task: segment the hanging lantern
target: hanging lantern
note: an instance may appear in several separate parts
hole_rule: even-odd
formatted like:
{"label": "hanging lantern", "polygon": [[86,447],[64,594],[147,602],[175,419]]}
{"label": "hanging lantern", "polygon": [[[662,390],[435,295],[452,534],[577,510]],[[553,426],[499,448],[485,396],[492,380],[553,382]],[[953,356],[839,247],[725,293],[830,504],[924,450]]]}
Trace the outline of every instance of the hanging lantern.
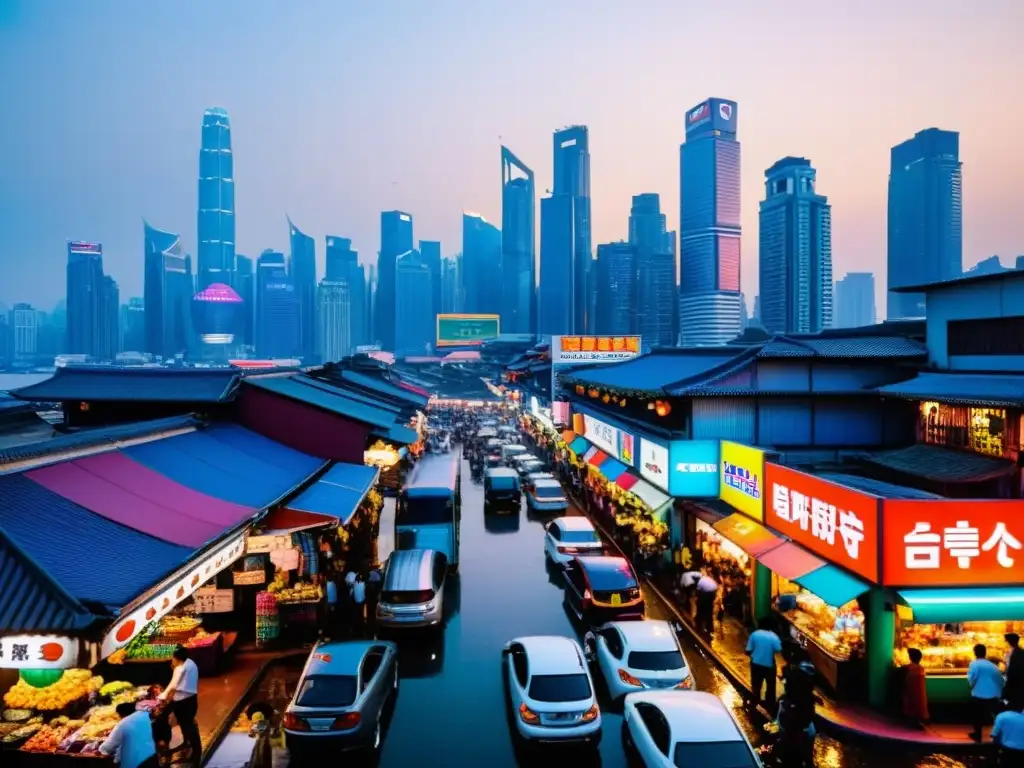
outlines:
{"label": "hanging lantern", "polygon": [[578,384],[575,389],[576,389],[576,394],[579,395],[583,395],[585,390],[584,386],[580,384]]}
{"label": "hanging lantern", "polygon": [[625,407],[627,403],[627,402],[626,398],[622,398],[619,402],[620,407]]}
{"label": "hanging lantern", "polygon": [[609,403],[610,399],[611,399],[609,394],[605,393],[602,398],[602,402],[606,404]]}
{"label": "hanging lantern", "polygon": [[666,401],[659,401],[661,400],[655,402],[655,411],[659,417],[665,417],[671,413],[671,405]]}
{"label": "hanging lantern", "polygon": [[597,398],[599,394],[597,390],[592,388],[593,389],[590,389],[588,393],[591,398]]}
{"label": "hanging lantern", "polygon": [[656,409],[656,405],[655,401],[648,401],[647,404],[647,410],[648,410],[652,411]]}

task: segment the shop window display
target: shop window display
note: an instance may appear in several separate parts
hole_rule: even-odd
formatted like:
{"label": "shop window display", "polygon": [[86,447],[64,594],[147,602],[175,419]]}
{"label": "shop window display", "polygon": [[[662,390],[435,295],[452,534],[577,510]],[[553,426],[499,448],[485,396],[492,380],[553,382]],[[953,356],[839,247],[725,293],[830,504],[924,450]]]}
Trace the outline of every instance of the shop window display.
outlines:
{"label": "shop window display", "polygon": [[831,606],[819,597],[778,575],[774,575],[777,610],[800,634],[815,644],[836,662],[845,662],[863,655],[865,617],[856,600],[839,607]]}
{"label": "shop window display", "polygon": [[1010,650],[1003,636],[1012,632],[1024,636],[1024,622],[1002,621],[954,623],[942,624],[911,624],[909,609],[900,606],[900,617],[905,622],[897,633],[895,663],[901,667],[909,663],[908,650],[915,647],[923,653],[922,665],[930,675],[966,675],[969,664],[974,660],[973,647],[977,644],[986,645],[988,658],[1001,664]]}

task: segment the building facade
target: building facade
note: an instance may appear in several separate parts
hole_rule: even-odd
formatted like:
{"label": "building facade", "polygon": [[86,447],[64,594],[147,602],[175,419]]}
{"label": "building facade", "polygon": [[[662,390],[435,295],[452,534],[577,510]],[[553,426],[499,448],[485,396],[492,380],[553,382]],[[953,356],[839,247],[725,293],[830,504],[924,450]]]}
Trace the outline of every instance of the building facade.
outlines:
{"label": "building facade", "polygon": [[540,280],[538,294],[538,323],[537,330],[540,335],[564,335],[584,332],[584,328],[577,324],[577,316],[573,308],[577,306],[577,291],[580,287],[580,282],[576,277],[577,262],[574,257],[576,216],[574,210],[577,201],[572,195],[562,194],[542,198],[540,204],[541,227],[540,260]]}
{"label": "building facade", "polygon": [[502,271],[502,231],[478,214],[465,212],[462,219],[463,225],[462,279],[465,308],[466,313],[501,313],[503,290],[501,278]]}
{"label": "building facade", "polygon": [[396,264],[396,343],[393,352],[399,357],[429,354],[433,347],[436,328],[432,311],[432,274],[417,251],[411,250],[397,258]]}
{"label": "building facade", "polygon": [[594,300],[591,270],[593,255],[592,245],[589,134],[588,127],[581,125],[574,125],[556,131],[553,136],[554,170],[553,196],[567,195],[572,198],[571,212],[573,219],[570,231],[572,238],[572,323],[576,333],[589,332]]}
{"label": "building facade", "polygon": [[660,209],[660,196],[656,193],[646,193],[633,196],[629,222],[629,242],[636,248],[637,289],[636,306],[636,330],[642,337],[645,347],[673,346],[677,339],[676,321],[677,305],[675,262],[675,232],[666,232],[666,218]]}
{"label": "building facade", "polygon": [[442,246],[441,241],[419,240],[419,252],[424,264],[431,272],[432,284],[432,312],[435,316],[441,312],[441,276]]}
{"label": "building facade", "polygon": [[315,248],[314,238],[300,231],[288,217],[291,252],[289,274],[295,289],[299,315],[299,355],[305,360],[312,360],[316,355],[317,326],[316,321],[317,297],[317,282]]}
{"label": "building facade", "polygon": [[351,239],[328,235],[326,239],[326,280],[330,282],[346,282],[349,287],[349,298],[351,309],[349,325],[350,345],[355,346],[370,343],[368,295],[368,288],[364,267],[359,263],[357,251],[352,248]]}
{"label": "building facade", "polygon": [[501,146],[502,174],[502,274],[503,296],[501,311],[501,326],[504,333],[532,333],[535,327],[535,188],[534,173],[506,147]]}
{"label": "building facade", "polygon": [[629,243],[598,244],[597,258],[594,264],[596,295],[596,311],[594,315],[594,332],[603,335],[628,335],[636,333],[638,316],[637,309],[637,247]]}
{"label": "building facade", "polygon": [[352,350],[351,331],[352,310],[351,293],[347,280],[333,281],[325,279],[320,282],[318,289],[318,328],[317,351],[320,362],[337,362],[350,355]]}
{"label": "building facade", "polygon": [[376,274],[376,286],[374,300],[374,335],[385,350],[393,350],[395,345],[396,323],[396,314],[395,261],[399,256],[412,250],[414,246],[413,221],[411,214],[396,210],[381,212],[381,245]]}
{"label": "building facade", "polygon": [[198,238],[198,289],[202,290],[212,283],[218,282],[233,285],[233,275],[235,264],[235,203],[230,121],[227,112],[220,108],[211,108],[204,111],[199,162],[197,234]]}
{"label": "building facade", "polygon": [[298,356],[300,340],[299,304],[295,288],[288,273],[284,254],[266,249],[257,260],[256,287],[256,317],[255,321],[256,351],[259,356],[267,358],[290,358]]}
{"label": "building facade", "polygon": [[253,260],[249,257],[237,253],[236,257],[235,290],[242,299],[243,303],[243,315],[238,341],[241,346],[252,348],[255,343],[254,329],[255,315],[255,268]]}
{"label": "building facade", "polygon": [[38,355],[39,325],[39,312],[28,303],[16,303],[10,311],[10,328],[12,336],[12,361],[15,368],[28,368],[35,365]]}
{"label": "building facade", "polygon": [[835,305],[833,317],[835,328],[851,328],[871,325],[876,322],[875,295],[875,281],[873,273],[867,272],[848,273],[835,283],[834,301]]}
{"label": "building facade", "polygon": [[154,228],[144,221],[144,295],[145,331],[144,347],[133,351],[144,351],[161,358],[171,358],[188,350],[192,333],[192,326],[189,304],[195,291],[190,258],[184,253],[179,235]]}
{"label": "building facade", "polygon": [[66,289],[67,325],[67,354],[85,355],[101,359],[107,347],[104,339],[103,306],[103,268],[101,244],[78,241],[67,243]]}

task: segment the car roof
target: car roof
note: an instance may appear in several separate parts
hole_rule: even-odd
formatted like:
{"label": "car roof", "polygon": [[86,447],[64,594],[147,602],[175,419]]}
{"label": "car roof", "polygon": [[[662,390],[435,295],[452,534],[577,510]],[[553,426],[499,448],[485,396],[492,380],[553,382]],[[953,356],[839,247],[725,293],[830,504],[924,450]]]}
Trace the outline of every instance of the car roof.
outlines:
{"label": "car roof", "polygon": [[581,516],[571,516],[556,519],[555,522],[563,531],[594,531],[595,529],[589,519]]}
{"label": "car roof", "polygon": [[538,471],[529,473],[529,477],[537,479],[554,479],[554,475],[550,472],[546,471]]}
{"label": "car roof", "polygon": [[619,621],[609,623],[620,632],[630,650],[639,651],[655,651],[678,650],[678,646],[673,629],[667,621],[659,620],[647,620],[643,621]]}
{"label": "car roof", "polygon": [[744,737],[728,709],[718,697],[708,692],[692,691],[683,693],[675,691],[652,691],[629,694],[626,701],[632,703],[647,703],[656,706],[664,715],[669,725],[673,742],[705,742],[744,741]]}
{"label": "car roof", "polygon": [[526,651],[531,675],[569,674],[577,670],[583,674],[586,670],[582,657],[581,649],[576,641],[568,637],[553,635],[517,637],[514,642],[520,643]]}
{"label": "car roof", "polygon": [[551,479],[545,478],[540,478],[534,481],[534,488],[554,488],[561,489],[561,484],[556,480],[552,478]]}
{"label": "car roof", "polygon": [[518,474],[513,469],[505,467],[495,467],[486,469],[485,474],[494,477],[513,477],[518,478]]}
{"label": "car roof", "polygon": [[598,556],[582,558],[577,559],[584,571],[605,573],[617,570],[621,570],[624,565],[630,568],[629,561],[625,558],[620,556],[608,555],[603,556]]}
{"label": "car roof", "polygon": [[388,559],[385,571],[385,581],[382,587],[384,591],[390,591],[398,589],[410,589],[413,584],[428,584],[432,583],[435,551],[428,549],[410,549],[406,550],[396,550],[392,552]]}
{"label": "car roof", "polygon": [[366,640],[354,641],[330,641],[317,644],[310,653],[305,675],[325,674],[354,676],[358,674],[359,667],[367,651],[374,646],[382,646],[394,648],[394,644],[386,641]]}

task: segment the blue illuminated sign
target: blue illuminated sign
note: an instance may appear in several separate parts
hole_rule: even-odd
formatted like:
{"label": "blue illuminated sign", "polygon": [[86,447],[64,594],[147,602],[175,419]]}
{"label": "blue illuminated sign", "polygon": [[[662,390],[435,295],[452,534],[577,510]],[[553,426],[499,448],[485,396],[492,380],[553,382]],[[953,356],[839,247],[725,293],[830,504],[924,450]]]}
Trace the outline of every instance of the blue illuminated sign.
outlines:
{"label": "blue illuminated sign", "polygon": [[687,498],[718,498],[719,491],[720,442],[711,440],[698,440],[696,441],[673,441],[669,447],[670,468],[668,492],[674,497]]}

